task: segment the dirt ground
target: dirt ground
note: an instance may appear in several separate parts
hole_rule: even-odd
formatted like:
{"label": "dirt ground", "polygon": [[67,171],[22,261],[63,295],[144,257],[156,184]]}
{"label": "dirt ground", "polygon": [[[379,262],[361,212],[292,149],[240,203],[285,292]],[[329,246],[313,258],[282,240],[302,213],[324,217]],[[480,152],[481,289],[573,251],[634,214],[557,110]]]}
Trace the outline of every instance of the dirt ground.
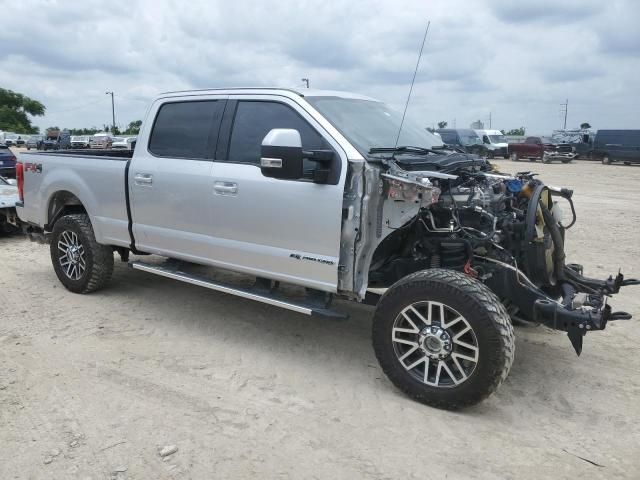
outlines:
{"label": "dirt ground", "polygon": [[[531,479],[548,478],[640,478],[640,335],[637,321],[611,323],[605,331],[587,335],[582,356],[577,358],[565,335],[542,328],[517,328],[516,358],[510,376],[495,395],[477,407],[454,413],[433,409],[411,401],[392,386],[379,369],[370,344],[370,307],[340,304],[353,317],[346,322],[323,321],[128,269],[118,262],[110,288],[88,296],[71,294],[58,283],[50,263],[48,248],[17,237],[0,237],[0,479],[125,479],[286,478],[300,479],[495,478]],[[574,188],[579,222],[568,234],[568,257],[584,264],[587,275],[603,276],[618,270],[640,276],[640,167],[582,162],[547,165],[498,161],[504,171],[534,169],[550,184]],[[629,287],[613,300],[613,306],[640,316],[640,287]],[[177,452],[161,458],[159,448],[177,446]]]}

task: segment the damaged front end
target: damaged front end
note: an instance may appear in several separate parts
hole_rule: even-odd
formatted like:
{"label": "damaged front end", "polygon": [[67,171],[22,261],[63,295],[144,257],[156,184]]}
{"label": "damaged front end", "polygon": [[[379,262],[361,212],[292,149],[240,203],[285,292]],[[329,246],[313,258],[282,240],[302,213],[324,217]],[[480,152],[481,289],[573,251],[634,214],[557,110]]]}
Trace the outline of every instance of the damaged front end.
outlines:
{"label": "damaged front end", "polygon": [[[636,279],[625,279],[622,274],[602,280],[584,277],[582,266],[566,262],[564,245],[566,232],[577,222],[571,190],[547,186],[528,171],[509,176],[496,171],[487,161],[474,156],[452,154],[424,156],[420,158],[398,157],[382,162],[386,168],[381,175],[384,205],[378,218],[379,227],[394,230],[381,240],[372,259],[369,274],[370,286],[386,287],[414,271],[432,268],[444,268],[458,270],[484,283],[502,300],[513,319],[538,323],[566,332],[577,354],[581,353],[585,332],[604,329],[608,321],[630,319],[630,313],[613,311],[607,300],[624,286],[640,284]],[[571,212],[570,222],[565,223],[561,204],[567,204]]]}

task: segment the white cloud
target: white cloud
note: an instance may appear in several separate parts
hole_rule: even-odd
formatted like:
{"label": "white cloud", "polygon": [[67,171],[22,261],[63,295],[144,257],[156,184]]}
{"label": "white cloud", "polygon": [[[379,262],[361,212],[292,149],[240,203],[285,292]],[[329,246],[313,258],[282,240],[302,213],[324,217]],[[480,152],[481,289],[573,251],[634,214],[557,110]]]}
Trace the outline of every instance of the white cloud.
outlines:
{"label": "white cloud", "polygon": [[545,133],[562,125],[558,105],[569,97],[569,126],[588,121],[595,127],[635,128],[640,101],[636,85],[640,70],[639,3],[633,0],[591,1],[584,0],[484,1],[441,0],[373,1],[358,0],[253,2],[196,1],[83,2],[15,0],[1,9],[20,21],[4,21],[0,30],[0,86],[18,91],[45,103],[48,115],[35,121],[39,126],[100,126],[111,122],[110,98],[103,92],[115,90],[117,123],[124,124],[144,116],[149,100],[160,91],[210,87],[260,85],[301,87],[301,77],[309,77],[313,87],[356,91],[380,98],[401,108],[407,93],[427,18],[432,22],[409,113],[428,126],[444,119],[462,128],[478,118],[485,120],[492,111],[493,126],[507,129],[525,125],[529,131]]}

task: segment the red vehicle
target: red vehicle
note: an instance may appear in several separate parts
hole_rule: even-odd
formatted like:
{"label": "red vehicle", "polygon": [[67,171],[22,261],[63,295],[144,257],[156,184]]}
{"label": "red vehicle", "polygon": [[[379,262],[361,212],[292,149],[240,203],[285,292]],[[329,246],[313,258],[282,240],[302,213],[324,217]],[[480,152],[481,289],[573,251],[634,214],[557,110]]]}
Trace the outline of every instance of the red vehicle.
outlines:
{"label": "red vehicle", "polygon": [[524,143],[508,143],[508,151],[510,158],[514,161],[518,161],[522,158],[526,158],[533,162],[537,159],[541,159],[543,163],[550,163],[557,158],[564,163],[570,163],[575,157],[575,153],[570,144],[561,144],[548,137],[540,137],[532,136],[526,138]]}

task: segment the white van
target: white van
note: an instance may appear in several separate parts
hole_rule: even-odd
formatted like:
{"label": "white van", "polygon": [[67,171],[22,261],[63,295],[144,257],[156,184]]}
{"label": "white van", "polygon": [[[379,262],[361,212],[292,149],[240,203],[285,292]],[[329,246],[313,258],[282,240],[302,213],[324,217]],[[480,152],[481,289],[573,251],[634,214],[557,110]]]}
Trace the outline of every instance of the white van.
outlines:
{"label": "white van", "polygon": [[488,150],[488,158],[492,158],[499,157],[508,158],[508,142],[504,134],[498,130],[474,130],[481,139],[484,145]]}

